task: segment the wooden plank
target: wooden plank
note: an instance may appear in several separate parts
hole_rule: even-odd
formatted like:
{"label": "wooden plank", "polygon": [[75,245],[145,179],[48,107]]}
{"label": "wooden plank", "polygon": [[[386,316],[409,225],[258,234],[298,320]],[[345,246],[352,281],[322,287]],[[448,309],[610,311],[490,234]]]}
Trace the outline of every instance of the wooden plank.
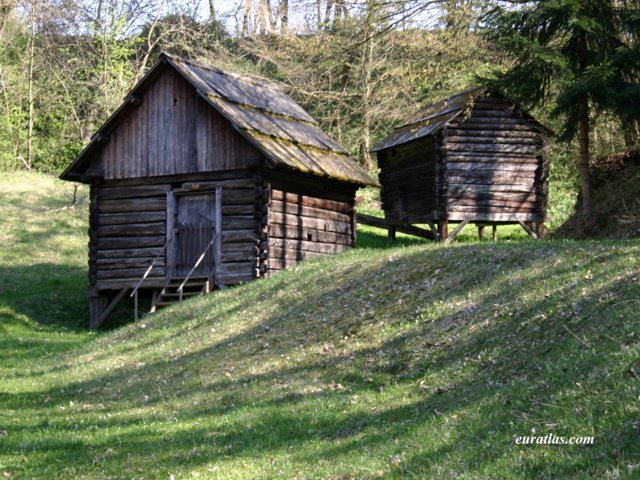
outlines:
{"label": "wooden plank", "polygon": [[540,133],[527,127],[523,129],[516,129],[518,128],[508,129],[508,125],[497,125],[496,128],[488,128],[486,124],[479,124],[465,123],[460,126],[447,128],[447,136],[448,138],[460,136],[461,137],[468,137],[499,138],[503,137],[510,138],[542,139]]}
{"label": "wooden plank", "polygon": [[330,220],[340,222],[349,222],[350,218],[349,214],[318,208],[304,206],[272,200],[270,204],[270,211],[275,213],[292,214],[310,218]]}
{"label": "wooden plank", "polygon": [[310,228],[333,232],[343,233],[349,235],[351,234],[351,229],[350,222],[344,222],[320,219],[311,218],[273,212],[269,212],[269,223],[274,224],[280,224],[300,227],[305,228]]}
{"label": "wooden plank", "polygon": [[318,258],[324,256],[323,254],[316,252],[312,252],[293,249],[288,249],[278,248],[270,248],[269,254],[269,258],[273,258],[291,260],[295,260],[300,261],[306,259],[314,258]]}
{"label": "wooden plank", "polygon": [[471,216],[473,222],[480,221],[493,222],[495,221],[505,223],[517,223],[518,219],[531,222],[542,221],[542,216],[538,213],[509,213],[501,212],[503,213],[489,212],[447,212],[449,220],[454,222],[463,220]]}
{"label": "wooden plank", "polygon": [[290,226],[279,224],[270,224],[268,230],[269,238],[297,239],[309,241],[314,241],[328,243],[334,243],[348,245],[351,243],[351,238],[350,234],[346,234],[321,230],[317,229],[302,227]]}
{"label": "wooden plank", "polygon": [[480,144],[458,143],[449,142],[445,144],[446,150],[450,152],[484,152],[507,153],[516,153],[532,155],[536,154],[540,151],[540,147],[533,145],[518,145],[496,144]]}
{"label": "wooden plank", "polygon": [[127,224],[121,225],[98,226],[98,233],[99,237],[112,237],[135,236],[140,236],[159,235],[165,233],[165,222],[158,222],[154,223]]}
{"label": "wooden plank", "polygon": [[153,258],[163,251],[161,247],[155,247],[153,248],[143,248],[123,249],[101,250],[97,251],[92,257],[97,261],[101,259],[118,258]]}
{"label": "wooden plank", "polygon": [[524,212],[536,211],[539,206],[538,202],[499,200],[468,198],[448,198],[444,201],[448,211],[449,210],[455,211],[459,207],[474,207],[478,209],[485,208],[500,208],[521,210]]}
{"label": "wooden plank", "polygon": [[165,237],[163,234],[158,236],[124,237],[119,237],[99,238],[97,241],[97,247],[101,250],[126,249],[163,246]]}
{"label": "wooden plank", "polygon": [[[135,278],[136,282],[144,275],[147,270],[148,266],[140,268],[132,268],[110,269],[99,269],[96,273],[96,277],[98,280],[111,279],[122,279]],[[153,268],[147,278],[165,278],[165,268]]]}
{"label": "wooden plank", "polygon": [[100,213],[125,213],[133,211],[165,211],[166,207],[166,198],[162,197],[148,197],[150,198],[130,199],[108,200],[101,201],[98,208]]}
{"label": "wooden plank", "polygon": [[225,231],[223,230],[222,234],[222,238],[223,246],[225,243],[242,242],[253,241],[254,243],[258,241],[257,234],[254,230],[241,230]]}
{"label": "wooden plank", "polygon": [[538,236],[535,231],[528,226],[523,220],[519,219],[518,218],[518,222],[520,225],[530,237],[537,240]]}
{"label": "wooden plank", "polygon": [[124,186],[112,185],[109,183],[103,187],[100,196],[101,200],[108,200],[132,198],[159,197],[164,197],[171,187],[170,184],[142,185],[136,186]]}
{"label": "wooden plank", "polygon": [[340,202],[312,196],[291,193],[278,190],[272,190],[271,197],[272,201],[286,202],[290,204],[339,212],[348,214],[351,210],[351,206],[350,202]]}
{"label": "wooden plank", "polygon": [[333,254],[346,250],[348,246],[344,244],[328,243],[298,240],[275,238],[270,238],[269,240],[270,252],[272,247],[273,248],[311,252],[322,254]]}
{"label": "wooden plank", "polygon": [[114,214],[107,214],[105,213],[99,214],[99,224],[102,226],[132,224],[144,223],[165,222],[166,218],[166,212],[162,211],[140,212],[135,211],[131,212]]}
{"label": "wooden plank", "polygon": [[466,144],[470,143],[476,145],[496,144],[497,145],[521,145],[525,146],[532,145],[537,146],[541,143],[537,138],[525,137],[522,136],[518,137],[513,135],[509,136],[505,135],[481,136],[457,135],[447,135],[447,144]]}
{"label": "wooden plank", "polygon": [[455,238],[470,221],[470,218],[467,218],[461,222],[451,233],[444,238],[443,242],[445,245],[451,243]]}
{"label": "wooden plank", "polygon": [[526,185],[498,185],[486,184],[488,185],[474,184],[470,185],[466,184],[459,184],[450,182],[448,188],[448,194],[452,196],[462,196],[483,193],[489,194],[503,192],[523,193],[527,194],[536,192],[533,184],[525,186]]}
{"label": "wooden plank", "polygon": [[[436,237],[431,231],[410,225],[393,225],[394,229],[399,232],[435,241]],[[364,214],[358,213],[356,217],[358,223],[364,224],[387,229],[390,225],[387,220]]]}
{"label": "wooden plank", "polygon": [[498,176],[493,175],[491,172],[479,172],[470,176],[468,171],[453,172],[449,171],[447,174],[447,178],[449,185],[498,185],[533,186],[534,182],[535,176],[528,172],[524,176],[516,172],[512,172]]}
{"label": "wooden plank", "polygon": [[539,166],[540,162],[535,156],[526,157],[528,156],[509,157],[501,154],[489,155],[479,155],[469,152],[456,152],[448,155],[447,159],[450,164],[461,162],[465,163],[479,163],[483,165],[495,164],[500,165],[504,164],[519,165],[532,165]]}
{"label": "wooden plank", "polygon": [[105,321],[115,308],[129,291],[129,287],[123,287],[117,294],[102,313],[99,318],[95,319],[90,322],[90,329],[94,330],[100,327],[101,324]]}
{"label": "wooden plank", "polygon": [[[151,264],[154,258],[141,258],[119,257],[114,257],[110,258],[102,258],[96,260],[97,270],[110,270],[122,268],[148,268]],[[156,267],[163,268],[165,267],[164,259],[157,261],[154,266],[154,270]]]}
{"label": "wooden plank", "polygon": [[507,214],[528,213],[536,213],[540,210],[536,208],[529,208],[505,206],[490,207],[478,206],[450,205],[445,208],[448,213],[467,213],[474,216],[481,213],[503,213]]}

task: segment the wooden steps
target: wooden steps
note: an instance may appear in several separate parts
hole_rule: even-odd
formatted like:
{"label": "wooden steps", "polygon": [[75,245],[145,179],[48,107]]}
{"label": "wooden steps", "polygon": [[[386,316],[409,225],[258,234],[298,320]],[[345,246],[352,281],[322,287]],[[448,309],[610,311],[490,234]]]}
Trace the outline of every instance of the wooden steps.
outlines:
{"label": "wooden steps", "polygon": [[153,301],[151,306],[150,313],[155,312],[157,308],[172,305],[188,298],[204,295],[210,292],[213,286],[213,280],[209,277],[191,277],[185,282],[181,293],[179,289],[185,278],[175,277],[168,281],[158,295]]}

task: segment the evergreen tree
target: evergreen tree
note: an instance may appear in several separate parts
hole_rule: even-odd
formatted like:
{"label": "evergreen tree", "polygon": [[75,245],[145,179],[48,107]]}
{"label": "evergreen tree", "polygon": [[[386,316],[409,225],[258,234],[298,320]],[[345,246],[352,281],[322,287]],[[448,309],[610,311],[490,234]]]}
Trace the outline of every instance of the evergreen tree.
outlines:
{"label": "evergreen tree", "polygon": [[593,214],[589,163],[590,159],[590,119],[593,109],[607,109],[630,118],[640,116],[636,100],[640,99],[637,81],[639,68],[636,39],[640,32],[636,11],[617,7],[613,0],[540,0],[523,3],[515,2],[506,6],[503,2],[490,11],[484,19],[489,37],[504,51],[515,59],[513,66],[488,83],[523,103],[532,106],[551,99],[554,104],[553,113],[563,118],[563,130],[561,138],[568,140],[577,137],[579,146],[579,167],[584,221],[586,232],[595,230],[595,219]]}

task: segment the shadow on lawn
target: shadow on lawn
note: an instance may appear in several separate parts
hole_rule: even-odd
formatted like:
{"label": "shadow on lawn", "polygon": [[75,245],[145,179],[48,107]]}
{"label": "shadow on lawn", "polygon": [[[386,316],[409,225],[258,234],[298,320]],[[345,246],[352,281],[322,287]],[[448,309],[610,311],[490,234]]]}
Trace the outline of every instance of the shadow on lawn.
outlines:
{"label": "shadow on lawn", "polygon": [[41,325],[52,327],[63,330],[77,330],[85,328],[88,321],[88,306],[86,294],[86,268],[62,264],[44,263],[38,263],[30,265],[0,266],[0,306],[4,306],[3,321],[5,325],[9,322],[22,322],[26,321],[25,317],[32,320]]}
{"label": "shadow on lawn", "polygon": [[[296,354],[302,346],[311,351],[369,329],[416,318],[416,307],[426,309],[438,302],[461,302],[463,297],[452,298],[446,272],[461,267],[449,263],[447,251],[415,253],[379,268],[362,264],[338,287],[327,278],[318,280],[316,290],[301,301],[282,303],[280,310],[246,330],[194,352],[173,357],[168,353],[152,362],[118,368],[87,381],[69,382],[63,393],[58,389],[36,393],[0,394],[0,403],[11,409],[25,408],[35,413],[69,401],[69,392],[91,407],[74,409],[12,434],[0,445],[0,453],[37,452],[38,466],[73,464],[75,468],[90,467],[99,462],[104,475],[117,474],[124,464],[139,462],[149,468],[196,468],[217,459],[221,462],[236,458],[254,459],[261,454],[273,455],[312,442],[320,442],[313,453],[295,454],[295,461],[311,469],[314,465],[367,449],[373,455],[398,439],[398,454],[406,442],[417,442],[429,423],[443,439],[439,446],[430,441],[385,467],[390,476],[434,474],[433,465],[450,455],[461,456],[460,471],[474,471],[505,458],[516,459],[512,435],[526,435],[543,418],[557,425],[556,435],[588,434],[561,430],[568,419],[580,414],[555,408],[549,399],[573,389],[595,375],[606,377],[610,355],[637,325],[597,322],[599,309],[609,309],[607,319],[632,311],[629,305],[600,304],[597,300],[611,291],[630,298],[638,293],[621,264],[619,280],[589,292],[593,300],[583,306],[580,314],[561,321],[539,316],[589,282],[571,283],[572,267],[554,267],[545,248],[532,244],[528,258],[522,259],[521,251],[504,249],[504,256],[495,259],[503,268],[469,270],[464,282],[467,292],[483,292],[478,303],[467,304],[432,321],[416,321],[373,347],[356,349],[290,365],[261,374],[251,374],[249,366]],[[600,443],[616,445],[616,450],[568,449],[561,466],[548,463],[541,457],[523,457],[512,469],[522,476],[574,475],[591,471],[597,466],[617,465],[622,457],[638,455],[631,412],[627,412],[619,431],[597,432]],[[517,281],[515,271],[523,266],[567,279],[566,285],[524,306],[519,300],[527,296],[530,283]],[[384,407],[384,392],[380,392],[379,410],[350,407],[355,396],[380,389],[401,389],[409,399],[401,406]],[[343,313],[340,319],[315,318],[312,329],[305,314],[309,306],[340,302]],[[291,283],[291,276],[280,275],[262,285],[258,297],[276,296]],[[416,286],[433,277],[435,269],[445,269],[430,287],[406,291],[388,277],[390,271],[403,274],[403,281]],[[373,318],[361,315],[368,305],[362,285],[374,290],[382,300],[381,313]],[[418,386],[428,372],[464,372],[459,378],[452,373],[451,384]],[[476,415],[450,423],[446,437],[442,419],[476,405]],[[73,437],[78,425],[104,432],[92,441],[79,441]],[[476,246],[458,246],[454,257],[473,258],[482,251]],[[225,319],[228,327],[241,302],[215,314],[218,320]],[[213,320],[198,323],[189,334],[207,336]],[[36,433],[49,429],[64,433],[58,440],[44,441]],[[286,385],[317,385],[320,392],[287,391]],[[247,373],[230,381],[224,374],[230,367],[245,368]],[[215,297],[184,307],[205,313],[207,301],[215,302]],[[156,325],[171,328],[170,311]],[[171,413],[150,418],[151,406]],[[168,335],[145,343],[144,347],[166,342]],[[254,345],[253,353],[235,353],[238,348]],[[178,337],[185,332],[177,325],[169,335]],[[601,412],[597,406],[582,406],[592,413]],[[340,382],[345,390],[326,388]],[[244,286],[232,290],[241,298]],[[175,428],[175,421],[183,422],[186,428]],[[511,292],[507,299],[499,295],[507,289]],[[269,349],[260,348],[268,340]]]}

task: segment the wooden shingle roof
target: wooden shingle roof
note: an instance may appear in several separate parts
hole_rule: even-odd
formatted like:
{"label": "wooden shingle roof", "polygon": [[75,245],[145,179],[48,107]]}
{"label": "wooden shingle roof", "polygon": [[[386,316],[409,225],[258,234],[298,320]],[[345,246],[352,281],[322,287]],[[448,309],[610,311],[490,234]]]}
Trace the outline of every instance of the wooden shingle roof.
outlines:
{"label": "wooden shingle roof", "polygon": [[[475,101],[480,97],[494,92],[490,92],[480,86],[462,92],[436,103],[424,107],[411,115],[400,125],[393,130],[391,134],[379,143],[373,150],[375,152],[387,149],[438,133],[447,126],[450,121],[472,108]],[[545,132],[550,133],[549,129],[538,122],[514,104],[514,108],[518,110],[522,116]]]}
{"label": "wooden shingle roof", "polygon": [[[203,65],[168,54],[164,54],[132,91],[127,99],[134,97],[156,78],[160,69],[172,67],[193,86],[201,97],[229,121],[236,130],[263,154],[269,167],[283,167],[306,173],[327,177],[362,185],[377,185],[377,181],[361,166],[348,156],[343,147],[321,130],[316,121],[286,93],[281,85],[264,79],[240,75]],[[107,134],[125,113],[130,102],[126,102],[112,115],[74,162],[62,175],[63,179],[76,180],[87,167],[90,154],[94,149],[100,134]]]}

